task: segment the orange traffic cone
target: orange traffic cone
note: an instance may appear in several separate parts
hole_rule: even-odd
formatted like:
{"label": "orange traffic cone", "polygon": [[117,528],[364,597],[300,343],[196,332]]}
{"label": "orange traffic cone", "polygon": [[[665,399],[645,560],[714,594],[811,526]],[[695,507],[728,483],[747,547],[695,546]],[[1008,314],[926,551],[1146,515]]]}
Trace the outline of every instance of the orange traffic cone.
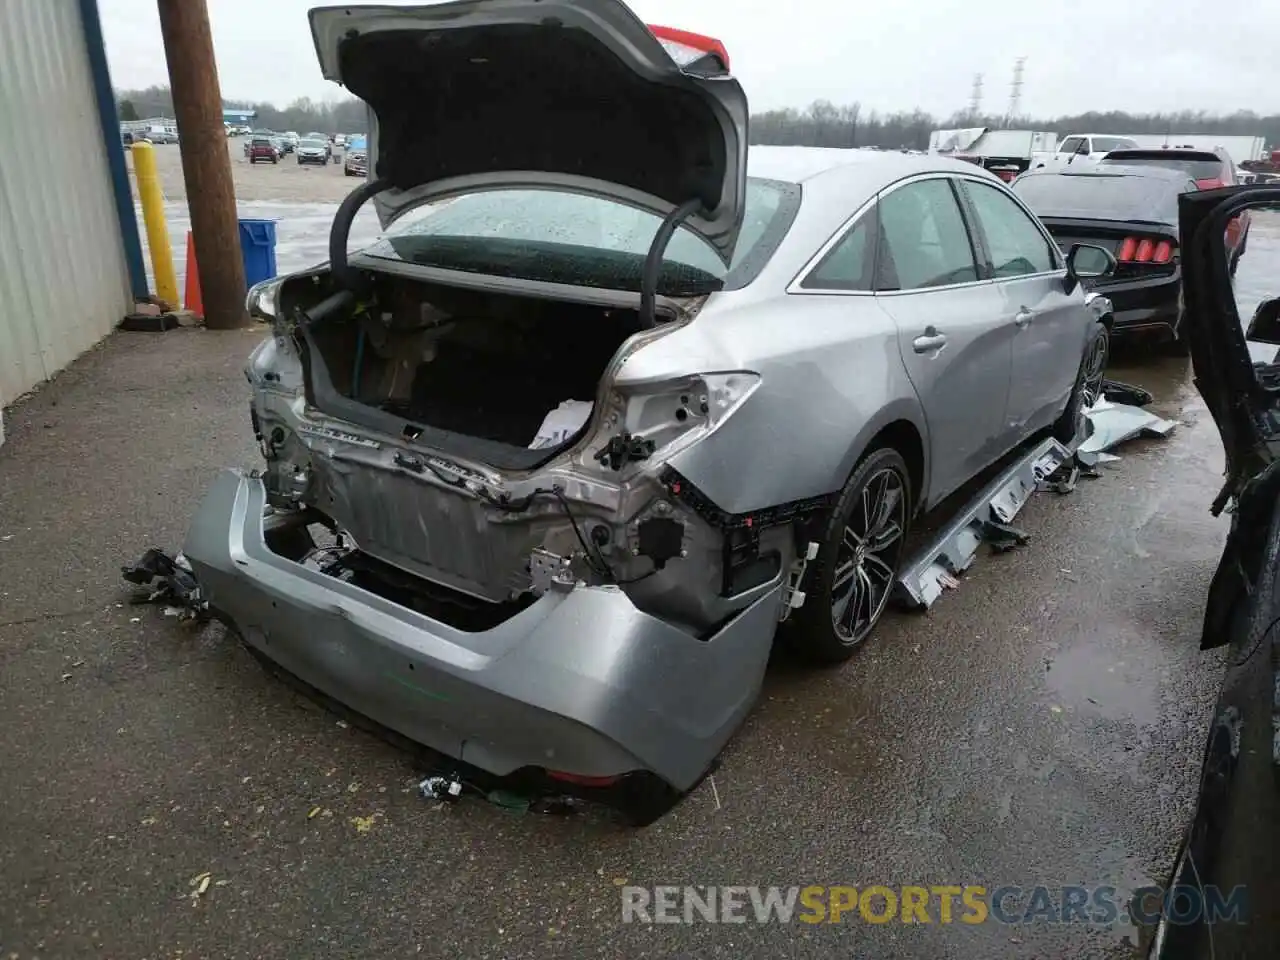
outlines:
{"label": "orange traffic cone", "polygon": [[195,251],[192,233],[188,230],[186,256],[184,306],[186,310],[203,319],[203,306]]}

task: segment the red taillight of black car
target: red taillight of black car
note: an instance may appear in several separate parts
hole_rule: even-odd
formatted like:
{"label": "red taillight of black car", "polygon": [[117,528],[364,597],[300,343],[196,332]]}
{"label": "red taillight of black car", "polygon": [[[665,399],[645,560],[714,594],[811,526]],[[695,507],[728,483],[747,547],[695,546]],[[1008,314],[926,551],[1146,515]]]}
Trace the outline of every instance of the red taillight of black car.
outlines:
{"label": "red taillight of black car", "polygon": [[1122,241],[1116,252],[1116,258],[1119,263],[1158,264],[1169,264],[1177,253],[1176,245],[1167,240],[1149,237],[1129,236]]}

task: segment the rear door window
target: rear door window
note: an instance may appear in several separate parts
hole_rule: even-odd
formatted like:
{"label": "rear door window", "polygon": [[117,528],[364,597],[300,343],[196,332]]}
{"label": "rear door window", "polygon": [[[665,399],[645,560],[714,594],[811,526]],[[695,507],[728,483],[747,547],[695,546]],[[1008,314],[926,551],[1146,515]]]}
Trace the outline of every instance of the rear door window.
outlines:
{"label": "rear door window", "polygon": [[882,292],[922,289],[976,281],[978,274],[972,243],[952,187],[947,179],[936,178],[910,183],[883,194],[877,204],[880,242],[876,265],[875,289]]}
{"label": "rear door window", "polygon": [[987,249],[995,278],[1000,279],[1054,271],[1058,265],[1050,243],[1038,226],[1020,206],[997,187],[971,180],[964,180],[963,187],[972,202]]}

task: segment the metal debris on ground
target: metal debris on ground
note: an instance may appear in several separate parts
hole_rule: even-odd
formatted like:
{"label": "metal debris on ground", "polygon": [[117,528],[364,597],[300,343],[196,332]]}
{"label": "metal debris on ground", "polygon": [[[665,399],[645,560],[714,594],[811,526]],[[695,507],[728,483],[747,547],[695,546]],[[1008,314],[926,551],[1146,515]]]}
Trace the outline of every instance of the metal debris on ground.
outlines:
{"label": "metal debris on ground", "polygon": [[1048,439],[1031,449],[994,479],[927,544],[904,569],[897,582],[898,593],[911,607],[928,608],[944,590],[957,588],[960,577],[976,558],[980,544],[987,540],[998,553],[1028,543],[1028,534],[1009,525],[1016,515],[1046,479],[1052,477],[1073,458],[1071,452],[1056,440]]}
{"label": "metal debris on ground", "polygon": [[136,604],[162,602],[166,604],[165,614],[185,620],[203,621],[209,617],[208,604],[202,597],[199,585],[186,558],[180,553],[175,557],[171,557],[157,548],[150,548],[135,564],[122,566],[122,575],[129,583],[146,588],[146,592],[137,594],[131,601]]}
{"label": "metal debris on ground", "polygon": [[1029,534],[1012,526],[989,519],[983,522],[981,532],[983,540],[987,542],[995,553],[1001,553],[1006,552],[1016,547],[1026,545],[1030,540]]}
{"label": "metal debris on ground", "polygon": [[434,775],[426,778],[418,784],[418,789],[424,798],[452,802],[456,802],[461,796],[463,792],[463,782],[455,775],[447,777]]}
{"label": "metal debris on ground", "polygon": [[[1075,488],[1076,482],[1082,474],[1081,468],[1074,457],[1072,460],[1064,462],[1052,473],[1045,476],[1039,481],[1039,489],[1064,495],[1072,492]],[[1090,471],[1083,474],[1089,477],[1098,477],[1097,472]]]}
{"label": "metal debris on ground", "polygon": [[1092,466],[1099,462],[1100,455],[1118,445],[1140,436],[1166,437],[1174,428],[1177,422],[1164,419],[1137,406],[1117,403],[1103,397],[1085,412],[1090,425],[1089,434],[1076,450],[1077,458],[1081,463]]}

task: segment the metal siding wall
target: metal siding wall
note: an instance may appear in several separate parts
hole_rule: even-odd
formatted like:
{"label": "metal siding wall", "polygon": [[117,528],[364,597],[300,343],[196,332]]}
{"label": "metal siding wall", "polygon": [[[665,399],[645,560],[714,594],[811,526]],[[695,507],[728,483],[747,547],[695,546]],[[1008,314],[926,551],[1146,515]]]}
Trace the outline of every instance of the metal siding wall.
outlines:
{"label": "metal siding wall", "polygon": [[113,329],[129,305],[128,273],[116,215],[110,175],[85,47],[82,23],[76,0],[0,0],[0,142],[9,146],[0,160],[0,407],[62,369]]}

